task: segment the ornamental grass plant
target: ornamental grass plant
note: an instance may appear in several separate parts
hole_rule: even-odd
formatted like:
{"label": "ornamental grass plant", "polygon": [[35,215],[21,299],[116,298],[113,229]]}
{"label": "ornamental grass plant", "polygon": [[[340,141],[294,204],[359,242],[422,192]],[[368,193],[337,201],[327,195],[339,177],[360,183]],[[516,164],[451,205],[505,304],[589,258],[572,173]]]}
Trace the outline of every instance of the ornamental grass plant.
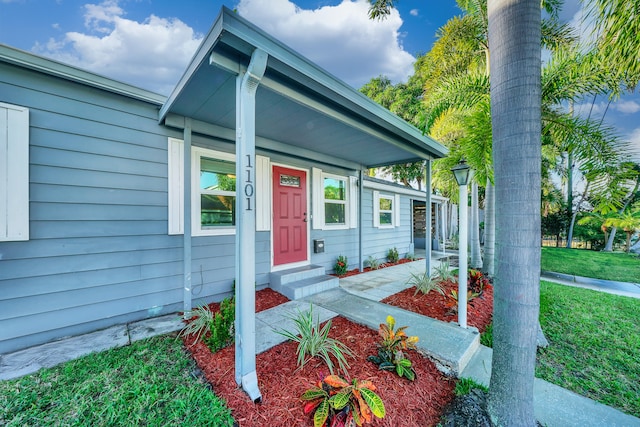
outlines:
{"label": "ornamental grass plant", "polygon": [[298,310],[297,314],[290,315],[289,318],[295,324],[295,331],[291,331],[283,329],[276,331],[276,332],[294,342],[297,343],[297,363],[299,370],[310,360],[317,356],[326,364],[331,374],[334,374],[334,358],[337,363],[340,371],[346,374],[349,367],[346,357],[353,357],[352,351],[343,343],[335,339],[328,337],[329,332],[331,328],[331,320],[328,320],[322,327],[319,317],[314,318],[312,305],[310,305],[309,310],[302,311]]}

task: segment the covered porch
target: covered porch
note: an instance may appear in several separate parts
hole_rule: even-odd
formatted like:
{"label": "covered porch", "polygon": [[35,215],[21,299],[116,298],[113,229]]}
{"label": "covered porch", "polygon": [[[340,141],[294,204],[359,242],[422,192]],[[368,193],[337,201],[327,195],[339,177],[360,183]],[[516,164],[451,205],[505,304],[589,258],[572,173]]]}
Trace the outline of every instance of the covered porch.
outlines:
{"label": "covered porch", "polygon": [[[427,164],[425,205],[431,207],[431,160],[447,155],[446,147],[425,136],[418,130],[228,9],[224,7],[175,89],[159,112],[159,123],[182,131],[181,158],[184,179],[175,190],[182,195],[184,211],[175,211],[183,236],[184,290],[184,310],[187,314],[192,308],[191,264],[192,250],[192,230],[202,225],[196,222],[201,215],[191,212],[193,180],[199,177],[191,173],[200,165],[193,164],[193,149],[200,148],[193,140],[199,135],[206,136],[231,155],[229,162],[235,162],[235,174],[228,173],[235,181],[235,197],[233,227],[228,228],[228,234],[235,234],[236,322],[236,380],[255,402],[261,399],[255,368],[255,325],[256,231],[270,232],[271,242],[280,238],[274,227],[274,211],[278,209],[272,190],[278,182],[287,188],[309,182],[312,191],[318,191],[317,170],[342,170],[349,175],[342,192],[352,191],[351,201],[357,200],[357,209],[341,208],[339,196],[335,205],[339,218],[337,224],[329,224],[327,208],[310,197],[299,203],[300,222],[291,230],[308,230],[312,221],[314,229],[321,216],[328,228],[351,228],[357,231],[358,263],[363,266],[362,232],[363,228],[363,174],[369,168],[400,163],[423,161]],[[272,181],[272,167],[281,167],[282,159],[309,162],[314,170],[311,181],[306,172],[298,177],[287,175],[287,181]],[[304,239],[301,256],[310,253],[311,240]],[[426,256],[426,268],[430,270],[430,257]],[[272,269],[278,267],[272,258]]]}

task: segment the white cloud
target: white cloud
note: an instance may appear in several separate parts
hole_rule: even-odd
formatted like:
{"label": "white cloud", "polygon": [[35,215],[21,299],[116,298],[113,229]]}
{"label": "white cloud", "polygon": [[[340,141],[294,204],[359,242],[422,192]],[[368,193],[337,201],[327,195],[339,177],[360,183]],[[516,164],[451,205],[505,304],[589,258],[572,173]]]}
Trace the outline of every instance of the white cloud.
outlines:
{"label": "white cloud", "polygon": [[580,7],[577,11],[573,16],[569,23],[570,26],[576,29],[580,42],[586,45],[592,45],[595,41],[595,21],[594,17],[590,14],[586,13],[584,7]]}
{"label": "white cloud", "polygon": [[85,5],[85,24],[89,33],[67,32],[62,40],[51,39],[45,44],[36,44],[34,51],[64,62],[167,95],[179,79],[203,37],[195,33],[193,29],[178,19],[167,19],[151,15],[142,22],[138,22],[124,18],[125,11],[119,7],[117,0],[107,0],[102,3]]}
{"label": "white cloud", "polygon": [[411,15],[414,16],[418,16],[419,12],[419,10],[417,9],[412,9],[410,12]]}
{"label": "white cloud", "polygon": [[613,104],[613,108],[618,111],[622,113],[629,114],[633,114],[639,111],[640,111],[640,105],[638,102],[634,101],[620,101]]}
{"label": "white cloud", "polygon": [[[352,1],[346,0],[336,6],[327,6],[312,10],[301,9],[289,0],[240,0],[238,10],[241,15],[262,28],[268,33],[355,87],[359,87],[374,77],[383,74],[395,82],[404,81],[413,71],[414,57],[403,49],[399,29],[403,22],[396,9],[386,20],[378,21],[368,19],[369,3],[365,0]],[[105,0],[98,4],[85,4],[84,9],[84,23],[86,31],[65,33],[63,37],[36,44],[33,49],[37,53],[104,75],[167,95],[181,76],[202,39],[190,26],[176,18],[167,18],[151,15],[141,22],[126,18],[126,11],[120,4],[122,0]]]}
{"label": "white cloud", "polygon": [[607,110],[607,102],[596,102],[594,103],[587,103],[577,104],[574,106],[574,110],[575,114],[584,117],[596,118],[600,118]]}
{"label": "white cloud", "polygon": [[393,82],[404,81],[413,71],[414,57],[404,50],[401,44],[399,30],[403,23],[397,10],[393,10],[388,18],[381,21],[368,19],[369,2],[365,0],[352,1],[346,0],[336,6],[326,6],[313,10],[302,9],[288,0],[241,0],[237,8],[240,15],[257,25],[268,33],[353,86],[360,87],[372,78],[382,74],[388,76]]}

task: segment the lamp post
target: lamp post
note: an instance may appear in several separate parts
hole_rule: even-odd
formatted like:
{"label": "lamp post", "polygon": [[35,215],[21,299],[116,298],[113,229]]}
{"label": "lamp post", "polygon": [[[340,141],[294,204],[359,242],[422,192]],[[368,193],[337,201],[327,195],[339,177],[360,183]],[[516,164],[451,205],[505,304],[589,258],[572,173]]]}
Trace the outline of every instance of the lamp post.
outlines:
{"label": "lamp post", "polygon": [[460,163],[451,169],[459,186],[459,272],[458,279],[459,283],[458,288],[458,322],[461,328],[467,328],[467,251],[468,229],[467,189],[467,186],[473,174],[473,172],[467,164],[465,160],[461,159]]}

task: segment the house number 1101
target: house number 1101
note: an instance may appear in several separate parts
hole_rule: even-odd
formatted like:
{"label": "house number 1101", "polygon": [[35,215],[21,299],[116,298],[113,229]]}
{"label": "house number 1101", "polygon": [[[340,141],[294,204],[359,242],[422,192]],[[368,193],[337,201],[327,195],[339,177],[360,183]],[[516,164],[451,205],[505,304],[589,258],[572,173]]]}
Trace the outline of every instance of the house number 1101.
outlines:
{"label": "house number 1101", "polygon": [[251,177],[253,166],[251,162],[251,156],[246,154],[247,160],[247,164],[246,162],[245,170],[247,174],[247,180],[244,188],[244,192],[246,197],[247,202],[247,206],[246,211],[253,211],[251,204],[251,199],[254,194],[254,188],[253,183]]}

